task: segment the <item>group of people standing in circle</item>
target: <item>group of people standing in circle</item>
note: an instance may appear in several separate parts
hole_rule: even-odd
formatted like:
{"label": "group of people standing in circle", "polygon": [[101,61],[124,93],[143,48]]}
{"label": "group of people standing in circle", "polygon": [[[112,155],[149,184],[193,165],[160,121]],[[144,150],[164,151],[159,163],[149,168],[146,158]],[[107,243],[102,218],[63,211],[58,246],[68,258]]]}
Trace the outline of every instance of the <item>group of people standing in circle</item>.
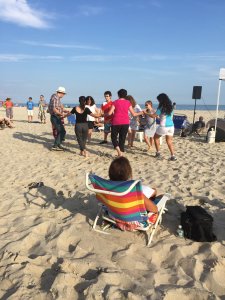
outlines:
{"label": "group of people standing in circle", "polygon": [[[127,95],[127,91],[123,89],[118,90],[118,99],[114,101],[111,100],[112,95],[110,91],[104,92],[105,101],[102,105],[100,111],[96,106],[94,100],[91,96],[79,96],[79,105],[76,106],[69,112],[64,109],[60,99],[66,94],[65,87],[59,87],[57,91],[51,97],[48,110],[51,116],[51,122],[57,133],[52,150],[59,151],[63,151],[62,143],[65,138],[65,129],[62,123],[62,119],[72,114],[76,115],[76,119],[75,132],[79,146],[81,156],[88,156],[86,147],[87,141],[91,141],[91,136],[94,126],[95,118],[104,117],[104,140],[99,143],[104,144],[108,143],[107,138],[111,131],[111,139],[113,146],[116,151],[118,156],[124,156],[125,150],[125,144],[128,134],[128,147],[133,147],[134,140],[136,132],[139,128],[143,119],[144,138],[149,149],[155,144],[156,150],[155,158],[161,159],[160,146],[160,137],[165,136],[170,153],[169,161],[175,161],[176,157],[174,153],[173,140],[174,131],[173,114],[173,104],[167,95],[163,93],[157,96],[158,106],[156,110],[153,109],[151,101],[145,101],[145,109],[142,110],[131,95]],[[158,124],[155,123],[158,118]]]}

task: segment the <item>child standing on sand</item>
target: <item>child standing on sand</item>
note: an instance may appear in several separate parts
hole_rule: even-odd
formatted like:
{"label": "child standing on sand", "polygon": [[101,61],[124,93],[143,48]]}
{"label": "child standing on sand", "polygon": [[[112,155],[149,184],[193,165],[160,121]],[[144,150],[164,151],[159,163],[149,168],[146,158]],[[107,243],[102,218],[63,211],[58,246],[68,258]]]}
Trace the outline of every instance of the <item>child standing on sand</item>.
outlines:
{"label": "child standing on sand", "polygon": [[[139,128],[139,126],[138,117],[134,117],[130,112],[128,112],[129,114],[130,124],[128,132],[128,146],[129,148],[133,147],[133,145],[136,133]],[[138,113],[142,111],[141,107],[137,104],[135,100],[131,95],[127,95],[126,99],[130,101],[131,104],[134,111],[134,112]]]}
{"label": "child standing on sand", "polygon": [[13,120],[13,107],[14,105],[12,101],[11,102],[11,98],[7,98],[5,101],[4,106],[6,109],[6,117],[10,119],[11,123]]}
{"label": "child standing on sand", "polygon": [[150,114],[154,114],[155,112],[155,111],[152,106],[152,100],[151,102],[150,100],[145,102],[145,116],[146,124],[144,128],[144,139],[148,147],[148,151],[150,150],[153,145],[154,138],[153,140],[153,138],[155,134],[156,130],[156,119],[150,116]]}
{"label": "child standing on sand", "polygon": [[27,109],[28,121],[28,123],[31,123],[33,120],[33,112],[34,104],[32,100],[32,97],[29,97],[29,98],[26,105]]}

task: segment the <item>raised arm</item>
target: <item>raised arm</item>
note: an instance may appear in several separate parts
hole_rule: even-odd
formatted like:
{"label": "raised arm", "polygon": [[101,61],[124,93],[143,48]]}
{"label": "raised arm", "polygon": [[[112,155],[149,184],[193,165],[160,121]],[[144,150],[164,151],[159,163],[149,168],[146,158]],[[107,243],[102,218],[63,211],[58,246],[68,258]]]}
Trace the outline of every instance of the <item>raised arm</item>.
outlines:
{"label": "raised arm", "polygon": [[102,113],[100,112],[96,113],[90,113],[89,115],[95,118],[98,118],[102,116]]}
{"label": "raised arm", "polygon": [[155,113],[151,114],[152,113],[147,112],[147,110],[142,111],[145,113],[143,114],[150,116],[152,118],[156,118],[159,116]]}
{"label": "raised arm", "polygon": [[131,107],[130,105],[129,110],[133,117],[134,117],[138,116],[143,115],[143,111],[139,112],[135,112],[132,106]]}

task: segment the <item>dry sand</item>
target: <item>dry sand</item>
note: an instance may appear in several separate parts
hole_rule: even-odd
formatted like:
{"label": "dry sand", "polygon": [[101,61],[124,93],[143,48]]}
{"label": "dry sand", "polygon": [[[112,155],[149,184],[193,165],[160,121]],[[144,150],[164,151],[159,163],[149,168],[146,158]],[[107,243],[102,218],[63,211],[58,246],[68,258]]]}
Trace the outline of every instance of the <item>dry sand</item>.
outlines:
{"label": "dry sand", "polygon": [[[135,142],[135,149],[126,153],[131,162],[135,179],[141,178],[145,184],[157,187],[162,192],[170,192],[172,196],[161,226],[159,226],[150,248],[146,248],[144,236],[138,233],[122,232],[115,229],[110,230],[111,235],[102,235],[91,230],[97,207],[94,195],[85,189],[85,171],[92,171],[103,177],[107,177],[107,170],[115,153],[110,144],[100,146],[98,142],[102,139],[103,133],[94,133],[92,143],[88,146],[91,156],[87,159],[79,157],[79,150],[74,135],[73,126],[67,126],[66,152],[49,152],[53,141],[50,122],[43,124],[36,123],[28,124],[25,108],[14,108],[15,128],[0,130],[1,176],[0,201],[0,299],[167,299],[225,299],[225,184],[225,143],[207,144],[203,137],[194,137],[182,138],[175,135],[174,140],[178,161],[168,162],[169,152],[164,141],[162,145],[164,160],[159,161],[154,158],[154,151],[147,153],[145,143]],[[199,203],[214,217],[214,231],[219,241],[212,243],[199,243],[175,237],[181,211],[185,210],[185,205],[199,205]],[[29,183],[44,181],[44,187],[28,190]],[[197,112],[196,119],[202,114],[206,120],[211,118],[208,112]],[[188,116],[192,121],[193,112],[185,111]],[[1,108],[0,116],[6,114]],[[35,111],[35,121],[37,121],[37,111]]]}

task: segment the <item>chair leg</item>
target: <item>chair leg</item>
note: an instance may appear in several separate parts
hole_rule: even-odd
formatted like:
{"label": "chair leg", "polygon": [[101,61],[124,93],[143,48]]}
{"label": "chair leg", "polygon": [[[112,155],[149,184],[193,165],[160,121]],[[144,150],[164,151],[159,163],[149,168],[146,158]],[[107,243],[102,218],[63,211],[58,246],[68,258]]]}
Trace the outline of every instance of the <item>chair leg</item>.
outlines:
{"label": "chair leg", "polygon": [[162,214],[165,208],[165,203],[161,208],[158,218],[156,222],[153,226],[151,231],[149,235],[149,239],[148,242],[147,247],[149,247],[151,243],[156,229],[159,223],[160,225],[162,221]]}
{"label": "chair leg", "polygon": [[104,230],[100,230],[96,228],[97,223],[100,216],[102,212],[102,208],[103,209],[101,205],[99,209],[99,210],[94,222],[92,227],[94,231],[108,235],[110,233],[103,231],[107,228],[104,228],[108,226],[106,226],[102,229]]}
{"label": "chair leg", "polygon": [[99,210],[96,217],[92,227],[95,231],[95,228],[97,224],[97,223],[102,211],[102,206],[100,206]]}
{"label": "chair leg", "polygon": [[149,247],[152,241],[156,228],[154,225],[154,229],[153,227],[148,237],[148,240],[147,247]]}
{"label": "chair leg", "polygon": [[161,218],[160,216],[158,224],[159,222],[160,226],[162,222],[162,216]]}

